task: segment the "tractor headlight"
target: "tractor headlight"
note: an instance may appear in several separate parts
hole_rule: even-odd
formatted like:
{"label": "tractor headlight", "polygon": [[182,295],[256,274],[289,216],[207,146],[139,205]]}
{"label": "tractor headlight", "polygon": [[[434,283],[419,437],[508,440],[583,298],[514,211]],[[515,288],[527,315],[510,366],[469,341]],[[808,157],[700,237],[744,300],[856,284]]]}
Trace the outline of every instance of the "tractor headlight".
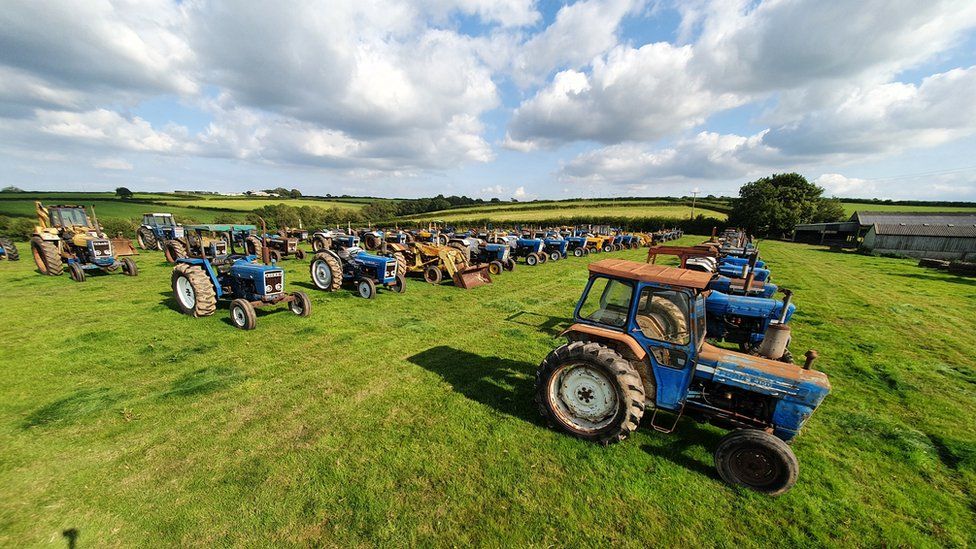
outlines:
{"label": "tractor headlight", "polygon": [[265,291],[266,293],[270,293],[273,291],[273,287],[270,285],[266,285],[265,287]]}
{"label": "tractor headlight", "polygon": [[279,283],[274,285],[276,286],[274,287],[276,291],[281,291],[282,289],[282,285],[283,284]]}

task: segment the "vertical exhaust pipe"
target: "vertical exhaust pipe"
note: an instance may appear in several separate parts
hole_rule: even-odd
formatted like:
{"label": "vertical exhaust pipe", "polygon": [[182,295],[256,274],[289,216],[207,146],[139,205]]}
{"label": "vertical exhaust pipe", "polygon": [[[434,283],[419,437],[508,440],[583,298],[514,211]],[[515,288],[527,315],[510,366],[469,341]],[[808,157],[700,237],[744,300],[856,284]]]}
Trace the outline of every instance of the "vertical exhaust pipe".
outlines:
{"label": "vertical exhaust pipe", "polygon": [[754,278],[754,269],[757,258],[757,255],[752,255],[747,266],[748,272],[745,278],[744,287],[744,294],[748,295],[752,285]]}
{"label": "vertical exhaust pipe", "polygon": [[782,310],[780,316],[778,320],[780,324],[785,323],[788,310],[790,304],[792,299],[792,291],[788,289],[783,289],[784,297],[782,303]]}

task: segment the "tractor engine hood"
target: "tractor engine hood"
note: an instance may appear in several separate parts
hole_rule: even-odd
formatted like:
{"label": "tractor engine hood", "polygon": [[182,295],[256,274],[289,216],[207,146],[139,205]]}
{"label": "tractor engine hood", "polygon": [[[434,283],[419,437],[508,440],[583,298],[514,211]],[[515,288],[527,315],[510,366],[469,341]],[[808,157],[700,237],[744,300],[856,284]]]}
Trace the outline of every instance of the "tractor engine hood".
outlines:
{"label": "tractor engine hood", "polygon": [[[232,264],[231,273],[234,277],[244,280],[249,280],[253,282],[256,293],[262,295],[274,294],[283,291],[284,281],[284,271],[280,268],[251,262],[245,259],[239,259]],[[272,283],[269,289],[267,283]]]}
{"label": "tractor engine hood", "polygon": [[375,267],[381,271],[390,263],[395,261],[394,259],[376,255],[363,251],[358,252],[349,256],[359,263],[368,266]]}
{"label": "tractor engine hood", "polygon": [[[783,310],[783,301],[767,298],[729,295],[713,290],[706,298],[706,305],[708,316],[723,316],[730,315],[757,318],[779,319]],[[789,321],[796,308],[791,302],[787,308],[785,321]]]}
{"label": "tractor engine hood", "polygon": [[[730,294],[733,287],[740,288],[744,279],[736,279],[733,285],[733,279],[727,276],[719,275],[713,278],[708,287],[708,289]],[[771,298],[778,290],[778,286],[770,282],[754,282],[751,288],[751,293],[764,298]]]}
{"label": "tractor engine hood", "polygon": [[695,375],[723,385],[739,388],[753,393],[767,395],[776,401],[772,416],[774,434],[787,442],[798,433],[802,426],[831,390],[831,386],[825,373],[815,370],[808,370],[796,365],[722,349],[706,343],[699,351]]}

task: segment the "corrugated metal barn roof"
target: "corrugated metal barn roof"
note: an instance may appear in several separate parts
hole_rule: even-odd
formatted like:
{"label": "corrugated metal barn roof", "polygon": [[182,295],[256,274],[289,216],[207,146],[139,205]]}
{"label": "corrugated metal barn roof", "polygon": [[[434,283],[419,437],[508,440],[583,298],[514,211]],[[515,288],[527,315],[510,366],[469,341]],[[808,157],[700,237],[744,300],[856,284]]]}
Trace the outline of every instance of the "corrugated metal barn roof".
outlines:
{"label": "corrugated metal barn roof", "polygon": [[976,238],[976,224],[959,225],[957,224],[896,224],[889,223],[881,224],[879,223],[874,225],[874,230],[876,235],[919,236],[954,237],[971,237]]}
{"label": "corrugated metal barn roof", "polygon": [[870,211],[856,211],[849,220],[858,222],[862,226],[868,226],[876,224],[906,224],[955,225],[959,226],[976,224],[976,212],[948,212],[944,213],[938,212],[934,213],[928,212],[892,212]]}

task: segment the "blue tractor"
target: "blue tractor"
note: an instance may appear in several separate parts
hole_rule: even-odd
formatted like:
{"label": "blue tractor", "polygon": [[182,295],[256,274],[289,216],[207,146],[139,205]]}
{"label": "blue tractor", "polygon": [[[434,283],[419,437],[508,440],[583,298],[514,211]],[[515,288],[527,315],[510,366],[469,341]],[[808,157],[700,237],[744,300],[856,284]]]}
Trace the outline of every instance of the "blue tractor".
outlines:
{"label": "blue tractor", "polygon": [[587,240],[585,236],[568,236],[564,238],[567,243],[567,253],[571,254],[575,257],[582,257],[586,255],[589,255],[590,251],[586,246]]}
{"label": "blue tractor", "polygon": [[544,243],[541,239],[527,238],[521,238],[513,236],[504,236],[502,237],[496,237],[500,243],[505,243],[511,247],[511,254],[513,258],[523,258],[527,266],[534,266],[547,261],[548,257],[544,252]]}
{"label": "blue tractor", "polygon": [[260,238],[253,235],[256,230],[256,225],[220,224],[196,224],[182,227],[178,236],[166,241],[163,245],[163,251],[167,261],[174,264],[181,258],[206,256],[211,257],[227,255],[229,246],[234,245],[241,254],[263,257],[263,251],[264,247]]}
{"label": "blue tractor", "polygon": [[511,247],[504,243],[489,243],[477,237],[459,234],[451,239],[449,245],[458,249],[462,252],[468,265],[488,264],[488,272],[494,275],[500,274],[504,271],[514,271],[516,263],[511,255]]}
{"label": "blue tractor", "polygon": [[184,238],[184,227],[177,223],[171,213],[144,213],[141,226],[136,231],[138,246],[144,250],[163,250],[166,242]]}
{"label": "blue tractor", "polygon": [[11,239],[4,237],[0,237],[0,259],[6,259],[10,261],[15,261],[19,260],[19,253],[15,244]]}
{"label": "blue tractor", "polygon": [[[809,351],[803,367],[719,348],[705,342],[707,318],[705,296],[712,274],[609,258],[589,265],[590,278],[574,312],[575,323],[564,332],[568,342],[554,350],[541,362],[536,374],[536,401],[543,417],[558,429],[576,437],[604,444],[619,442],[636,430],[646,411],[651,411],[649,425],[657,431],[672,432],[683,415],[730,429],[715,448],[714,462],[722,480],[770,495],[784,494],[796,483],[800,465],[789,445],[830,391],[828,376],[811,368],[816,352]],[[674,421],[666,421],[660,412],[670,413]]]}
{"label": "blue tractor", "polygon": [[224,255],[210,256],[204,254],[178,258],[171,277],[171,287],[178,307],[185,314],[196,317],[209,316],[215,313],[219,299],[230,299],[230,321],[235,327],[245,330],[252,330],[256,325],[256,308],[286,303],[294,314],[304,317],[311,315],[311,302],[304,292],[285,293],[284,271],[275,264],[258,263],[256,256],[236,252],[235,244],[232,240],[226,243],[230,246],[230,252]]}
{"label": "blue tractor", "polygon": [[741,351],[784,362],[792,362],[792,356],[788,348],[791,334],[788,323],[797,308],[792,303],[792,291],[783,289],[785,298],[781,301],[769,298],[729,295],[713,290],[706,296],[707,334],[709,339],[738,344]]}
{"label": "blue tractor", "polygon": [[376,255],[366,252],[359,247],[359,237],[353,235],[333,234],[331,238],[332,248],[319,250],[310,263],[310,272],[313,284],[320,290],[329,291],[337,291],[343,282],[355,284],[357,295],[370,300],[376,295],[378,285],[400,293],[406,292],[406,279],[404,274],[398,271],[398,264],[395,258]]}

